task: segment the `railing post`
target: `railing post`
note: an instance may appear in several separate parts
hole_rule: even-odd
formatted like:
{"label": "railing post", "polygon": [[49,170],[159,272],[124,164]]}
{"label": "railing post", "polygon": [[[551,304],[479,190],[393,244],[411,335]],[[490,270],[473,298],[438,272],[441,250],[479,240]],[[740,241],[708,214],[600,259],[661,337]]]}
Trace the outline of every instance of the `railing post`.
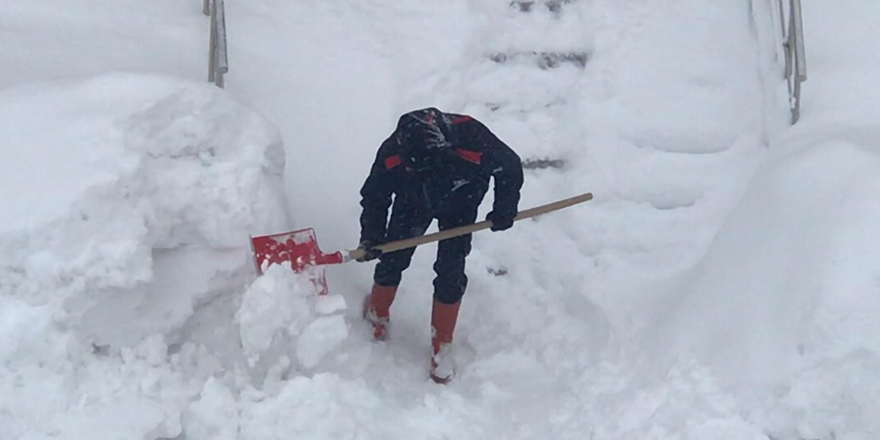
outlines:
{"label": "railing post", "polygon": [[[786,22],[786,15],[784,7],[785,0],[778,0],[779,2],[781,31],[782,35],[782,41],[785,59],[785,68],[784,75],[786,79],[790,78],[792,70],[792,54],[790,42],[791,34],[790,28],[791,24],[790,21]],[[789,87],[789,95],[792,91],[790,85]]]}
{"label": "railing post", "polygon": [[798,79],[801,81],[806,81],[807,77],[807,69],[806,65],[804,41],[803,30],[803,23],[801,1],[799,0],[792,0],[792,9],[791,13],[796,24],[795,29],[795,48]]}
{"label": "railing post", "polygon": [[224,74],[228,72],[228,62],[226,38],[225,13],[224,0],[205,0],[205,6],[209,9],[210,15],[209,59],[208,74],[208,81],[213,83],[222,89],[225,85]]}
{"label": "railing post", "polygon": [[209,41],[209,55],[208,78],[209,82],[215,82],[216,45],[217,38],[216,25],[216,7],[211,0],[205,0],[205,4],[209,9],[210,22]]}
{"label": "railing post", "polygon": [[800,117],[801,83],[806,81],[807,77],[803,31],[802,9],[800,0],[787,0],[788,5],[787,24],[784,6],[786,0],[779,0],[780,14],[785,60],[785,76],[788,87],[790,108],[792,115],[791,124],[797,123]]}
{"label": "railing post", "polygon": [[805,51],[803,33],[801,6],[800,0],[790,0],[789,5],[790,9],[789,14],[789,23],[788,50],[791,55],[791,64],[789,74],[790,89],[794,103],[792,110],[792,124],[798,123],[800,116],[801,92],[801,83],[805,81],[807,77],[806,72]]}
{"label": "railing post", "polygon": [[215,4],[215,9],[216,19],[215,23],[216,29],[215,33],[216,37],[216,52],[214,66],[216,78],[215,83],[220,89],[225,87],[224,75],[228,72],[228,64],[227,45],[225,19],[225,9],[224,0],[214,0]]}

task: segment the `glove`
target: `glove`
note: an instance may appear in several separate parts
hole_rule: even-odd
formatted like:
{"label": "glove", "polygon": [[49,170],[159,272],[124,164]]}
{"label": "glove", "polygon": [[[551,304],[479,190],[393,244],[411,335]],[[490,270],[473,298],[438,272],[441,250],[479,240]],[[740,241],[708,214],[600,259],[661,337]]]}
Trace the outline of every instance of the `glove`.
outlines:
{"label": "glove", "polygon": [[514,223],[515,214],[514,216],[507,215],[503,215],[494,211],[493,211],[486,215],[486,220],[492,222],[491,230],[496,232],[506,230],[512,227]]}
{"label": "glove", "polygon": [[364,252],[362,257],[356,259],[356,261],[361,262],[366,262],[374,260],[380,257],[382,253],[382,251],[374,247],[378,244],[368,241],[362,241],[358,247],[358,249]]}

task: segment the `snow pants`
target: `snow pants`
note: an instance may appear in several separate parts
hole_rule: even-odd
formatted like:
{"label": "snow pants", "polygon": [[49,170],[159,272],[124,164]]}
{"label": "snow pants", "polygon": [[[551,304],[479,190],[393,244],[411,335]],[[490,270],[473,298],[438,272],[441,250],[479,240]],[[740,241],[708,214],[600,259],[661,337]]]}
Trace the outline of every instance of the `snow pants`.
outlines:
{"label": "snow pants", "polygon": [[[464,295],[468,280],[465,274],[465,260],[471,250],[472,234],[439,241],[436,260],[433,267],[436,275],[433,281],[434,289],[433,298],[444,304],[453,304],[458,302]],[[460,207],[452,212],[436,216],[424,208],[409,206],[395,202],[386,234],[386,242],[410,238],[424,235],[432,221],[437,218],[440,231],[475,223],[479,206],[467,207]],[[412,248],[381,255],[375,268],[374,277],[375,283],[382,286],[398,286],[402,279],[402,272],[409,267],[416,248]]]}

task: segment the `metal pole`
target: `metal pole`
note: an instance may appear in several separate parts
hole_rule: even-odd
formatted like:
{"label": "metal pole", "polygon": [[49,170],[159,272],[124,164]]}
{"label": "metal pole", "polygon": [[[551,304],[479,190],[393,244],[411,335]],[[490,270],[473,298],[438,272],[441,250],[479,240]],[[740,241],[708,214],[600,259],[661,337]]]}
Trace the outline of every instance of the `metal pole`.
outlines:
{"label": "metal pole", "polygon": [[794,79],[794,93],[793,91],[794,98],[794,103],[792,111],[792,124],[799,122],[800,112],[801,86],[801,81]]}
{"label": "metal pole", "polygon": [[[216,53],[215,55],[217,37],[216,26],[216,5],[211,6],[210,21],[209,53],[208,82],[214,82],[215,78],[215,61]],[[206,0],[206,4],[209,2]]]}
{"label": "metal pole", "polygon": [[224,89],[224,76],[228,71],[228,61],[225,19],[225,9],[224,0],[215,0],[216,28],[216,52],[215,61],[216,85]]}
{"label": "metal pole", "polygon": [[796,56],[796,23],[793,16],[789,10],[788,34],[786,42],[787,57],[786,62],[786,74],[790,77],[794,77],[796,72],[795,60]]}
{"label": "metal pole", "polygon": [[803,32],[803,24],[801,3],[800,0],[792,0],[792,9],[791,13],[793,21],[795,22],[794,35],[795,33],[795,45],[794,49],[796,56],[796,67],[797,77],[799,81],[806,81],[807,77],[807,72],[805,56],[805,50]]}
{"label": "metal pole", "polygon": [[800,117],[800,113],[802,82],[806,81],[807,77],[805,57],[805,50],[803,34],[803,27],[802,12],[800,0],[789,0],[789,13],[788,34],[786,44],[786,74],[791,102],[792,120],[792,124],[798,123]]}
{"label": "metal pole", "polygon": [[781,35],[784,41],[786,39],[785,22],[784,0],[778,0],[780,18],[780,22],[782,35]]}

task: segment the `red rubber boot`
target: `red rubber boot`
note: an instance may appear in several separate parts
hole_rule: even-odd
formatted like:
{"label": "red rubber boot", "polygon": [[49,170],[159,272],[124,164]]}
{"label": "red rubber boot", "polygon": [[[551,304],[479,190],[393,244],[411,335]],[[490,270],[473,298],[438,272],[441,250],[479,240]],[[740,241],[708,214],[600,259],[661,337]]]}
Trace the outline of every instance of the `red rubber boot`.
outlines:
{"label": "red rubber boot", "polygon": [[369,295],[365,299],[363,309],[363,318],[370,323],[373,329],[373,340],[383,340],[387,339],[388,328],[390,319],[390,307],[396,295],[397,286],[382,286],[374,284]]}
{"label": "red rubber boot", "polygon": [[430,376],[433,381],[439,384],[446,384],[452,379],[455,373],[454,359],[451,352],[453,336],[461,302],[453,304],[443,304],[434,299],[431,322],[432,332],[432,352]]}

